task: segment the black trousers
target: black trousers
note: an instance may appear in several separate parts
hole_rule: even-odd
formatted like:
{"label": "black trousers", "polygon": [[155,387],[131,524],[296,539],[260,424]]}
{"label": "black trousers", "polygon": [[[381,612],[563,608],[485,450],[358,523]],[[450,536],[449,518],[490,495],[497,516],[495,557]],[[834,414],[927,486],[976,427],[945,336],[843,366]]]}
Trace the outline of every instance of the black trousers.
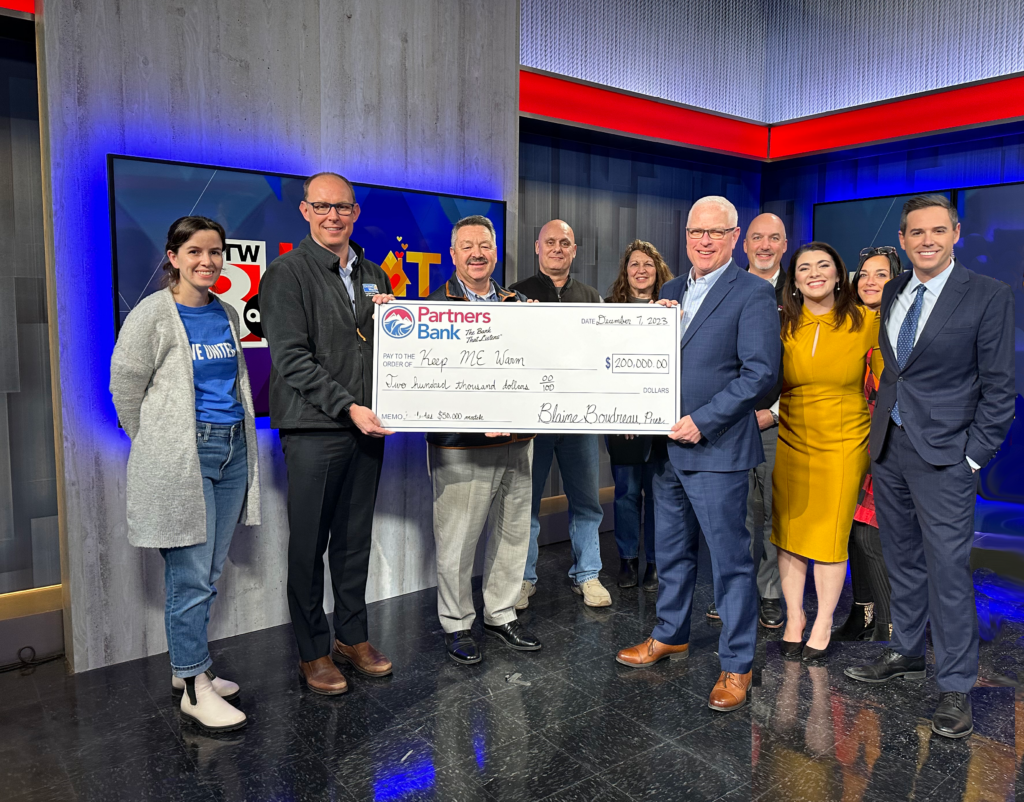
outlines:
{"label": "black trousers", "polygon": [[288,472],[288,509],[289,529],[287,598],[301,660],[310,661],[329,655],[332,647],[330,631],[323,607],[324,583],[324,553],[328,554],[335,606],[334,613],[334,636],[349,646],[368,640],[365,594],[374,508],[384,452],[384,438],[373,438],[352,430],[306,432],[291,430],[280,434]]}
{"label": "black trousers", "polygon": [[978,626],[970,558],[974,534],[975,478],[965,459],[948,466],[933,466],[920,457],[903,429],[892,426],[881,459],[873,463],[874,489],[877,516],[891,587],[892,649],[906,656],[923,656],[926,652],[926,624],[930,622],[936,662],[936,681],[940,691],[970,692],[978,677]]}
{"label": "black trousers", "polygon": [[855,520],[852,529],[852,534],[849,544],[849,555],[854,601],[863,604],[874,602],[874,614],[877,621],[887,627],[891,623],[890,612],[891,588],[882,549],[881,537],[878,528]]}

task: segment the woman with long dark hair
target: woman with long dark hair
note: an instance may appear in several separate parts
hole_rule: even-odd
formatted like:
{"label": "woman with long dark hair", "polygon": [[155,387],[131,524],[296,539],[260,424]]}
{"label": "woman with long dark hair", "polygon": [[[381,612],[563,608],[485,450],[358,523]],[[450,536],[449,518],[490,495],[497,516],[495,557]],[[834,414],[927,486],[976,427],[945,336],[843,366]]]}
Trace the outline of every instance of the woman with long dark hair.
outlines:
{"label": "woman with long dark hair", "polygon": [[253,525],[260,522],[257,446],[250,386],[240,345],[238,314],[210,292],[223,268],[225,229],[206,217],[189,216],[174,221],[167,235],[164,288],[141,301],[129,314],[121,330],[111,360],[111,392],[120,421],[131,440],[127,476],[127,518],[129,543],[137,547],[158,548],[165,562],[165,622],[172,672],[172,690],[182,693],[181,714],[208,731],[236,730],[246,724],[246,715],[228,702],[239,694],[239,685],[214,675],[206,637],[210,610],[237,522]]}
{"label": "woman with long dark hair", "polygon": [[[791,260],[783,294],[782,331],[784,349],[779,441],[773,476],[773,543],[777,546],[781,581],[788,612],[782,647],[783,656],[813,665],[824,662],[831,636],[833,614],[845,579],[848,541],[860,487],[869,465],[868,442],[870,419],[863,391],[863,368],[868,351],[875,348],[871,364],[875,375],[881,375],[881,358],[878,349],[879,315],[859,307],[840,255],[827,243],[812,242],[797,249]],[[808,562],[813,561],[818,604],[817,615],[805,645],[802,638],[807,621],[802,607]]]}
{"label": "woman with long dark hair", "polygon": [[[891,628],[890,605],[891,590],[875,514],[872,475],[869,468],[860,492],[849,545],[849,561],[854,600],[848,618],[832,635],[833,641],[866,640],[889,641]],[[851,282],[859,303],[868,310],[876,312],[880,309],[883,289],[886,283],[900,274],[901,265],[897,250],[892,245],[864,248],[860,254],[860,262]],[[864,365],[864,392],[870,414],[874,413],[879,379],[870,368],[875,351],[869,350]]]}
{"label": "woman with long dark hair", "polygon": [[[655,558],[655,520],[653,492],[653,478],[658,466],[667,456],[667,438],[643,435],[610,435],[606,439],[615,486],[614,515],[615,538],[620,556],[620,570],[617,583],[620,588],[635,587],[638,583],[640,535],[643,530],[644,554],[647,565],[642,586],[645,591],[654,592],[659,589]],[[662,285],[674,277],[654,244],[637,239],[627,246],[620,261],[620,270],[605,303],[652,303],[658,300]]]}

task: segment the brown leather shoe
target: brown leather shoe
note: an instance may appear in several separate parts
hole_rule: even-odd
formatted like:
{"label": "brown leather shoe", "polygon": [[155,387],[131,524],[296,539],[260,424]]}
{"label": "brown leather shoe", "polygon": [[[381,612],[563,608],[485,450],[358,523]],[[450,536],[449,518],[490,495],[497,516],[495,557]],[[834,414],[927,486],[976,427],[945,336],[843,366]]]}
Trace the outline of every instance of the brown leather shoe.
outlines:
{"label": "brown leather shoe", "polygon": [[728,712],[741,708],[747,704],[749,690],[752,679],[752,671],[741,674],[722,671],[719,678],[711,692],[708,705],[710,709],[724,712]]}
{"label": "brown leather shoe", "polygon": [[376,677],[386,676],[392,672],[392,662],[367,641],[353,646],[349,646],[336,639],[334,645],[333,655],[335,659],[348,661],[356,670],[365,675]]}
{"label": "brown leather shoe", "polygon": [[664,659],[684,657],[688,655],[688,644],[678,645],[670,645],[662,643],[651,637],[642,643],[619,651],[615,659],[620,664],[636,668],[646,668]]}
{"label": "brown leather shoe", "polygon": [[337,695],[345,693],[349,688],[346,680],[329,656],[324,656],[313,661],[307,662],[299,661],[300,672],[308,687],[313,692],[324,695]]}

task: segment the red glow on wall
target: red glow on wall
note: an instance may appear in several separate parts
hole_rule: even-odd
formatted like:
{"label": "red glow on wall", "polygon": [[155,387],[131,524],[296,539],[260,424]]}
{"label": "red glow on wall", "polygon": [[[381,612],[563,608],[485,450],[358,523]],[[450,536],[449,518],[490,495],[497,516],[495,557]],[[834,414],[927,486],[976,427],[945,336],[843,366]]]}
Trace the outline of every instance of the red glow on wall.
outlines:
{"label": "red glow on wall", "polygon": [[569,80],[520,70],[520,111],[525,114],[583,125],[609,131],[651,138],[760,159],[766,158],[768,150],[768,127],[622,93]]}
{"label": "red glow on wall", "polygon": [[35,13],[35,0],[0,0],[0,8],[33,14]]}
{"label": "red glow on wall", "polygon": [[1005,121],[1024,117],[1024,77],[1016,77],[889,102],[800,121],[771,126],[770,158],[783,158],[889,140],[924,135],[941,131]]}

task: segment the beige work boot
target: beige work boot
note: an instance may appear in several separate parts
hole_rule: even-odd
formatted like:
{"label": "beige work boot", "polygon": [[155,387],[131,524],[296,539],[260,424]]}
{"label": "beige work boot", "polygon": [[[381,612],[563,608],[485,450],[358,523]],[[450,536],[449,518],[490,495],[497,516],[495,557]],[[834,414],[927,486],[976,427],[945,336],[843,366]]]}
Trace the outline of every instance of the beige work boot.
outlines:
{"label": "beige work boot", "polygon": [[602,584],[599,579],[595,577],[580,584],[573,583],[572,588],[575,593],[583,596],[585,605],[592,607],[606,607],[612,605],[612,600],[610,594]]}
{"label": "beige work boot", "polygon": [[210,679],[205,673],[185,680],[186,687],[181,700],[181,712],[183,716],[192,720],[207,732],[219,732],[235,730],[245,726],[247,720],[245,714],[220,697],[214,688]]}
{"label": "beige work boot", "polygon": [[[230,701],[238,697],[240,690],[239,686],[235,683],[219,677],[216,677],[212,669],[208,669],[205,673],[210,680],[214,690],[221,698]],[[172,676],[172,693],[175,695],[181,695],[186,690],[186,683],[184,679]]]}
{"label": "beige work boot", "polygon": [[523,580],[519,597],[515,605],[515,610],[525,610],[529,605],[529,598],[535,593],[536,589],[535,584],[526,580]]}

